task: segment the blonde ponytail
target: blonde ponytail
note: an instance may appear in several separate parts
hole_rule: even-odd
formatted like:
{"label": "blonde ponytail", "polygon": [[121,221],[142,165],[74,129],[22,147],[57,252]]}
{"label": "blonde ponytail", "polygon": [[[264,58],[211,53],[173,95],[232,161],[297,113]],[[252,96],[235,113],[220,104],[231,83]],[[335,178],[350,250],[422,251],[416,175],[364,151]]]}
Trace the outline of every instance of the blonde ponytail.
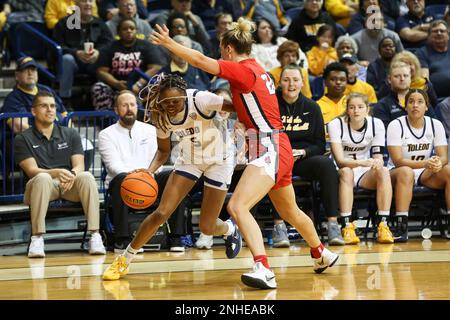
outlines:
{"label": "blonde ponytail", "polygon": [[240,17],[237,22],[233,22],[229,28],[223,33],[221,40],[221,46],[225,47],[231,45],[235,49],[238,54],[250,54],[253,42],[253,37],[252,33],[256,30],[256,23],[243,17]]}

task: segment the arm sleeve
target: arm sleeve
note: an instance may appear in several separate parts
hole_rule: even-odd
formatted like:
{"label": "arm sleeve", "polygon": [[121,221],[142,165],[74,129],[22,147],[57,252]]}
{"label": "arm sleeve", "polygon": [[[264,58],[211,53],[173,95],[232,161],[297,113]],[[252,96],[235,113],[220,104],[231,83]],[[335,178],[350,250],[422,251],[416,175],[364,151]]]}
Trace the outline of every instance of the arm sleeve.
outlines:
{"label": "arm sleeve", "polygon": [[65,32],[64,32],[66,29],[64,23],[67,20],[61,20],[60,22],[55,25],[53,32],[53,38],[61,45],[64,54],[68,53],[75,57],[77,49],[75,48],[71,48],[65,45]]}
{"label": "arm sleeve", "polygon": [[372,147],[374,146],[378,146],[385,147],[385,135],[386,133],[385,128],[383,122],[379,119],[374,118],[375,131],[375,135],[372,142]]}
{"label": "arm sleeve", "polygon": [[406,28],[410,28],[410,27],[407,20],[402,16],[400,16],[396,21],[395,25],[396,25],[395,31],[399,34],[402,29]]}
{"label": "arm sleeve", "polygon": [[110,30],[108,26],[102,21],[100,21],[101,34],[100,38],[95,41],[96,43],[97,48],[99,51],[106,47],[108,47],[114,40],[114,39]]}
{"label": "arm sleeve", "polygon": [[401,146],[402,144],[401,129],[399,121],[395,120],[394,120],[388,125],[387,132],[387,139],[386,137],[387,142],[387,146]]}
{"label": "arm sleeve", "polygon": [[433,121],[435,129],[434,146],[444,146],[448,145],[446,135],[445,130],[442,123],[439,120],[433,119],[430,120]]}
{"label": "arm sleeve", "polygon": [[57,13],[58,9],[58,1],[54,0],[48,0],[45,9],[44,18],[48,29],[53,29],[58,22],[58,17]]}
{"label": "arm sleeve", "polygon": [[425,53],[425,48],[423,48],[416,51],[416,53],[417,58],[418,58],[421,65],[421,68],[429,68],[429,66],[427,56]]}
{"label": "arm sleeve", "polygon": [[72,142],[72,155],[74,155],[79,154],[84,155],[84,152],[81,140],[81,138],[77,130],[73,129],[71,134],[72,134],[71,138]]}
{"label": "arm sleeve", "polygon": [[323,118],[319,107],[316,103],[315,109],[314,107],[315,113],[315,119],[314,123],[315,129],[313,135],[313,144],[309,145],[305,150],[306,154],[306,157],[309,157],[317,155],[323,155],[325,152],[326,141],[325,140],[325,132]]}
{"label": "arm sleeve", "polygon": [[339,0],[329,0],[325,1],[325,8],[328,13],[334,18],[344,18],[348,16],[350,11],[350,7],[346,5],[343,1]]}
{"label": "arm sleeve", "polygon": [[222,60],[218,60],[220,71],[218,77],[228,80],[237,86],[239,86],[244,92],[250,90],[253,86],[256,80],[256,76],[252,70],[240,64],[235,62]]}
{"label": "arm sleeve", "polygon": [[25,139],[22,134],[18,134],[14,140],[14,152],[16,164],[18,164],[22,161],[29,158],[32,158],[33,156],[30,152],[27,146]]}
{"label": "arm sleeve", "polygon": [[341,136],[341,126],[338,117],[327,124],[327,129],[330,139],[330,143],[342,143]]}
{"label": "arm sleeve", "polygon": [[128,171],[121,158],[119,153],[116,149],[114,145],[112,137],[107,135],[106,131],[99,132],[99,150],[102,161],[105,165],[108,172],[111,176],[115,176],[123,172],[127,172]]}
{"label": "arm sleeve", "polygon": [[197,107],[201,112],[206,114],[210,113],[214,111],[218,111],[222,110],[222,109],[224,98],[213,93],[206,91],[198,91],[196,95],[195,96],[195,103]]}
{"label": "arm sleeve", "polygon": [[379,119],[384,123],[385,127],[387,127],[390,121],[390,115],[386,113],[385,106],[383,103],[378,102],[378,103],[374,105],[373,110],[373,115],[374,117]]}

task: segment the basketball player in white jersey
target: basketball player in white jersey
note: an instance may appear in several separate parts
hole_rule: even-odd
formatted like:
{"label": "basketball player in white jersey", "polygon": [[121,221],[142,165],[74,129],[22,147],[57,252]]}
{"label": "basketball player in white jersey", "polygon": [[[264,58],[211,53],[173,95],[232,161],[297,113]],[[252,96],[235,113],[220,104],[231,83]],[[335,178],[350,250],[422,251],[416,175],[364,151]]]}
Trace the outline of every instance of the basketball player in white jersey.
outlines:
{"label": "basketball player in white jersey", "polygon": [[408,212],[412,198],[414,185],[422,185],[434,189],[445,189],[447,211],[450,207],[450,168],[448,164],[448,147],[444,127],[440,121],[424,115],[429,106],[428,96],[425,91],[418,89],[410,89],[406,95],[405,100],[407,115],[391,121],[388,126],[387,133],[387,144],[390,157],[388,166],[391,170],[391,178],[395,192],[396,214],[398,229],[394,236],[395,242],[406,242],[408,238]]}
{"label": "basketball player in white jersey", "polygon": [[171,74],[162,74],[157,77],[155,82],[146,88],[146,115],[152,123],[157,128],[158,144],[158,151],[148,170],[151,174],[165,163],[170,155],[171,146],[170,135],[173,134],[179,138],[181,146],[180,154],[175,162],[174,170],[167,183],[157,209],[144,220],[133,240],[122,255],[118,256],[111,265],[104,271],[103,280],[116,280],[128,273],[130,263],[138,251],[155,233],[161,224],[167,220],[179,204],[188,194],[202,175],[204,180],[203,198],[200,217],[199,227],[204,234],[213,235],[225,235],[226,254],[228,258],[234,258],[238,254],[242,244],[242,238],[236,224],[231,220],[223,221],[218,218],[224,202],[234,169],[235,163],[234,153],[229,151],[234,149],[225,147],[220,132],[214,125],[213,119],[217,111],[234,111],[232,103],[222,97],[206,91],[200,91],[186,88],[186,83],[180,76]]}
{"label": "basketball player in white jersey", "polygon": [[331,121],[328,125],[332,153],[339,170],[339,195],[341,215],[343,223],[342,235],[346,244],[358,244],[360,240],[355,232],[356,226],[350,221],[353,204],[353,189],[359,187],[370,190],[376,190],[377,194],[378,220],[377,218],[378,229],[377,240],[381,243],[393,243],[394,239],[387,224],[392,197],[392,187],[388,169],[383,164],[383,155],[385,144],[385,129],[382,121],[369,115],[368,96],[358,93],[351,93],[347,98],[345,114]]}

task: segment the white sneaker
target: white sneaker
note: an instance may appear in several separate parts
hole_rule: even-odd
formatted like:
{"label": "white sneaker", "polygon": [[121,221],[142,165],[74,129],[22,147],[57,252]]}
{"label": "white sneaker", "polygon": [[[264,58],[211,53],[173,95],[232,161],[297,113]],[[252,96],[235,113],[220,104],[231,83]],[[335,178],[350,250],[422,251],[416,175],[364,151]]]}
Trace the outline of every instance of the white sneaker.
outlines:
{"label": "white sneaker", "polygon": [[93,255],[106,254],[106,252],[101,236],[98,232],[91,234],[91,237],[89,241],[89,254]]}
{"label": "white sneaker", "polygon": [[199,249],[211,249],[213,245],[213,236],[202,234],[204,233],[200,233],[200,235],[198,239],[195,244],[195,246]]}
{"label": "white sneaker", "polygon": [[28,257],[33,258],[41,258],[45,257],[44,246],[44,241],[43,236],[32,236],[30,246],[29,245]]}
{"label": "white sneaker", "polygon": [[333,266],[338,259],[339,257],[338,255],[332,252],[326,248],[325,247],[323,251],[321,257],[317,259],[313,258],[314,264],[314,271],[317,273],[321,273],[326,269]]}
{"label": "white sneaker", "polygon": [[250,287],[262,289],[273,289],[277,287],[275,278],[275,274],[270,270],[265,267],[261,262],[255,263],[251,272],[243,274],[241,277],[241,281],[246,285]]}

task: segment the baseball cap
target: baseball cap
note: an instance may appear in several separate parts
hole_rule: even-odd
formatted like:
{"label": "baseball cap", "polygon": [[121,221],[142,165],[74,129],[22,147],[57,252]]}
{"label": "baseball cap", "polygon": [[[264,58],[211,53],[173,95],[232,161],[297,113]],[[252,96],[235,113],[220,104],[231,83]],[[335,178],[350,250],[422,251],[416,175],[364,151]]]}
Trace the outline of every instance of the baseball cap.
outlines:
{"label": "baseball cap", "polygon": [[348,53],[346,54],[345,54],[341,57],[340,62],[342,62],[347,61],[352,63],[353,64],[357,63],[358,61],[358,60],[356,56],[349,53]]}
{"label": "baseball cap", "polygon": [[37,64],[33,58],[31,57],[23,57],[17,60],[17,71],[21,71],[29,67],[36,67],[37,69]]}

